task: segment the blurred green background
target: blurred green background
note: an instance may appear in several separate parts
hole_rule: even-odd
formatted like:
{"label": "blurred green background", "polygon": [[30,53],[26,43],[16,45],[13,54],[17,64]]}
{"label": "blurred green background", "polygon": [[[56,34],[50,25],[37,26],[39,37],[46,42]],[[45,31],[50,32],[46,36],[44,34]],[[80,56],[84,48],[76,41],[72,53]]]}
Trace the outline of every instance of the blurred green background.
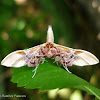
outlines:
{"label": "blurred green background", "polygon": [[[78,48],[87,50],[91,52],[97,56],[100,60],[100,1],[98,0],[46,0],[0,0],[0,61],[8,54],[13,51],[16,50],[24,49],[38,45],[43,43],[46,42],[46,37],[48,25],[52,25],[55,39],[55,43],[74,48]],[[19,95],[23,94],[27,96],[24,98],[15,98],[11,97],[7,98],[2,98],[0,97],[1,100],[25,100],[23,99],[30,100],[47,100],[51,99],[60,100],[64,99],[67,100],[76,100],[75,97],[76,96],[78,100],[93,100],[96,98],[93,96],[89,96],[86,92],[78,90],[72,89],[63,89],[57,92],[56,90],[42,92],[38,93],[39,89],[31,90],[17,87],[17,85],[11,82],[10,81],[11,77],[13,73],[12,68],[8,68],[0,65],[0,95],[3,94],[15,94]],[[97,87],[100,88],[100,64],[97,65],[82,67],[73,66],[69,68],[71,72],[82,78],[86,80]]]}

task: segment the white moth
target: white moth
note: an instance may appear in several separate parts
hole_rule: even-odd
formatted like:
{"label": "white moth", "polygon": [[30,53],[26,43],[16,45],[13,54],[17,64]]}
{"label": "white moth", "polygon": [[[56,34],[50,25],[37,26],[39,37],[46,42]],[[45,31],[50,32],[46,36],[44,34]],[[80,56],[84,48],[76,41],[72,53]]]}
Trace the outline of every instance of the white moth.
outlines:
{"label": "white moth", "polygon": [[52,28],[51,26],[48,26],[47,37],[47,42],[43,44],[24,50],[21,50],[15,51],[6,56],[2,61],[1,64],[2,65],[9,67],[17,67],[15,68],[21,67],[25,65],[28,65],[29,67],[33,67],[37,66],[36,67],[33,71],[34,73],[32,77],[33,79],[34,75],[35,77],[36,71],[38,67],[41,62],[44,63],[46,55],[49,58],[54,58],[56,63],[58,63],[58,62],[62,64],[65,69],[69,72],[70,72],[67,67],[68,66],[76,65],[79,66],[93,65],[99,63],[99,60],[91,53],[87,51],[79,49],[74,49],[60,45],[54,43],[54,38]]}

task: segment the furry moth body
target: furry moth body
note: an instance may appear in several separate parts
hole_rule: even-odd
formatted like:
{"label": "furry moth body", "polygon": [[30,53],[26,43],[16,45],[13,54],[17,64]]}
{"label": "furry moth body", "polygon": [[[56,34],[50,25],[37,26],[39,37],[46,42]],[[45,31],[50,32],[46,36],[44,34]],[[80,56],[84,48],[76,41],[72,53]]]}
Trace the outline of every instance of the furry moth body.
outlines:
{"label": "furry moth body", "polygon": [[35,66],[37,67],[33,70],[34,74],[32,77],[34,77],[36,73],[36,71],[40,63],[44,63],[45,59],[45,55],[46,56],[49,58],[51,58],[51,57],[55,59],[55,62],[60,62],[67,71],[70,72],[67,67],[68,66],[76,65],[79,66],[93,65],[99,63],[99,60],[91,53],[87,51],[79,49],[74,49],[60,45],[54,43],[54,38],[52,28],[51,26],[48,26],[47,37],[47,42],[43,44],[37,46],[24,50],[18,50],[13,52],[9,54],[2,60],[1,65],[9,67],[21,67],[25,65],[28,65],[30,67],[35,67]]}

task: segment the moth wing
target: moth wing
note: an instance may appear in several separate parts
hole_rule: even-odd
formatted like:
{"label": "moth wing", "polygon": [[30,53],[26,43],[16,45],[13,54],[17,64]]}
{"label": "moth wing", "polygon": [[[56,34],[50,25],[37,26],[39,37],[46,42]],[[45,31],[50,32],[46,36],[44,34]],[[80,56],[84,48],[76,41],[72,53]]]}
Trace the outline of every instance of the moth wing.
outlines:
{"label": "moth wing", "polygon": [[24,59],[25,52],[23,51],[25,50],[17,50],[19,51],[15,51],[9,54],[2,60],[1,65],[9,67],[20,67],[26,65],[26,63]]}
{"label": "moth wing", "polygon": [[78,55],[77,56],[76,60],[72,63],[75,65],[82,66],[90,65],[93,65],[99,63],[99,61],[96,56],[89,52],[84,50],[80,50],[74,49],[75,50],[74,54]]}
{"label": "moth wing", "polygon": [[27,49],[29,53],[33,53],[35,51],[39,51],[40,49],[40,47],[45,46],[45,42],[44,44],[38,45],[31,48]]}
{"label": "moth wing", "polygon": [[73,49],[65,46],[59,45],[54,43],[54,46],[59,49],[59,47],[61,51],[63,51],[68,52],[68,53],[72,51]]}
{"label": "moth wing", "polygon": [[41,45],[42,46],[44,44],[37,46],[24,50],[18,50],[13,52],[9,54],[2,60],[1,65],[9,67],[21,67],[25,65],[26,65],[26,61],[25,61],[24,57],[26,54],[34,52],[34,51],[39,49]]}
{"label": "moth wing", "polygon": [[65,51],[69,53],[71,52],[75,54],[77,57],[73,63],[75,65],[80,66],[93,65],[99,63],[99,61],[96,56],[89,52],[84,50],[76,49],[71,48],[60,45],[56,44],[53,45],[56,46],[58,48],[59,48],[63,51]]}

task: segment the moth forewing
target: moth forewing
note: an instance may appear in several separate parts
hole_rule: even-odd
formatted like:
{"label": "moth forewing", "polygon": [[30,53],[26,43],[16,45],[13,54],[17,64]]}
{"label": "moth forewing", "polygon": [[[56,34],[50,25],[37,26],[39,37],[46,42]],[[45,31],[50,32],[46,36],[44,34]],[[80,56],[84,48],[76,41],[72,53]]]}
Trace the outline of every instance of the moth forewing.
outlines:
{"label": "moth forewing", "polygon": [[1,65],[9,67],[21,67],[25,65],[26,65],[26,63],[24,59],[25,52],[23,51],[25,50],[20,50],[13,52],[9,54],[2,60]]}
{"label": "moth forewing", "polygon": [[73,62],[74,65],[83,66],[89,65],[93,65],[99,63],[99,61],[96,56],[89,52],[84,50],[76,49],[71,48],[60,45],[54,43],[54,47],[55,46],[58,48],[60,48],[60,50],[65,51],[69,53],[71,53],[71,52],[75,54],[77,56]]}
{"label": "moth forewing", "polygon": [[26,50],[29,51],[25,53],[33,53],[34,51],[38,51],[41,47],[45,45],[45,43],[43,44],[32,47]]}
{"label": "moth forewing", "polygon": [[74,49],[67,47],[57,44],[54,43],[54,46],[62,50],[63,51],[65,51],[69,53],[70,52],[72,52],[70,51]]}
{"label": "moth forewing", "polygon": [[13,52],[9,54],[2,60],[1,65],[9,67],[21,67],[27,64],[26,63],[26,62],[24,58],[26,58],[24,57],[30,53],[32,53],[39,50],[41,46],[44,46],[44,44],[42,44],[28,49],[22,50],[18,50]]}
{"label": "moth forewing", "polygon": [[99,63],[99,60],[95,57],[97,56],[95,56],[91,53],[87,51],[83,50],[72,49],[76,52],[74,52],[77,56],[76,60],[72,63],[75,65],[81,66],[92,65]]}

